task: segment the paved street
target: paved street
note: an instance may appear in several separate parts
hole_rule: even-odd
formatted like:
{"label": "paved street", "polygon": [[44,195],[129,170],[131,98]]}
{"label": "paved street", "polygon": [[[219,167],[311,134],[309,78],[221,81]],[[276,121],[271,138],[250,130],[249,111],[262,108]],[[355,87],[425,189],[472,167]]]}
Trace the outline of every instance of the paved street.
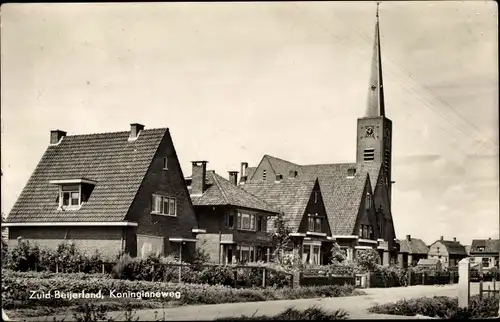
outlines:
{"label": "paved street", "polygon": [[[351,297],[312,299],[289,300],[257,302],[186,306],[174,308],[165,309],[165,315],[167,320],[212,320],[218,317],[227,317],[245,315],[273,315],[279,313],[287,308],[294,307],[298,309],[305,309],[312,306],[316,306],[328,310],[335,310],[341,308],[349,312],[350,318],[363,319],[386,319],[391,318],[396,319],[409,318],[398,316],[376,315],[368,313],[367,309],[376,304],[380,304],[397,301],[403,298],[442,296],[448,296],[452,297],[457,296],[458,284],[438,286],[417,286],[394,288],[379,288],[365,290],[367,295]],[[155,313],[156,309],[136,311],[136,316],[142,321],[154,321]],[[477,283],[471,285],[471,295],[478,294],[479,287]],[[123,312],[111,312],[109,315],[116,319],[123,318]],[[52,321],[52,317],[42,318],[34,318],[26,319],[26,321],[39,321],[41,320]],[[58,320],[70,321],[72,316],[57,316]],[[492,283],[485,283],[486,288]],[[159,318],[163,315],[160,311]],[[498,287],[500,287],[500,283],[497,283]]]}

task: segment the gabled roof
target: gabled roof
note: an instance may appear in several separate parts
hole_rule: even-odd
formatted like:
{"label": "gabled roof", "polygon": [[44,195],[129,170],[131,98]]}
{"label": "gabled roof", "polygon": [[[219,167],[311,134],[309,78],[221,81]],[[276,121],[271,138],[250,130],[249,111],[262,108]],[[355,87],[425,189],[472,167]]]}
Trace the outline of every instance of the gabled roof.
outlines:
{"label": "gabled roof", "polygon": [[467,253],[464,245],[462,245],[458,242],[456,242],[449,240],[439,240],[435,242],[439,242],[446,247],[447,250],[450,255],[467,255]]}
{"label": "gabled roof", "polygon": [[275,207],[267,203],[263,200],[249,193],[220,176],[213,171],[207,171],[207,189],[202,196],[191,196],[192,202],[194,206],[219,206],[228,205],[264,211],[271,213],[278,214],[279,210]]}
{"label": "gabled roof", "polygon": [[[498,239],[473,239],[471,247],[470,252],[475,254],[484,253],[500,253],[500,240]],[[481,247],[485,248],[481,251],[478,249]]]}
{"label": "gabled roof", "polygon": [[[368,175],[373,192],[376,186],[377,181],[381,172],[381,168],[380,164],[374,163],[367,164],[347,163],[307,165],[300,165],[267,155],[263,157],[268,160],[277,174],[283,174],[283,178],[287,178],[289,171],[297,171],[297,177],[291,180],[302,181],[314,181],[317,177],[321,188],[323,199],[331,229],[333,235],[353,235],[362,196]],[[356,175],[352,178],[347,177],[348,168],[356,168]],[[252,184],[260,185],[268,183],[258,180],[251,180],[245,185]]]}
{"label": "gabled roof", "polygon": [[258,182],[248,183],[241,186],[246,191],[276,206],[284,215],[287,223],[291,229],[298,229],[314,187],[316,180],[301,181],[292,179],[284,179],[280,182]]}
{"label": "gabled roof", "polygon": [[407,239],[399,240],[400,248],[400,253],[419,254],[427,254],[429,249],[423,240],[417,238],[411,237],[410,241]]}
{"label": "gabled roof", "polygon": [[[65,136],[58,145],[52,145],[48,147],[7,218],[7,222],[93,222],[120,221],[124,220],[163,137],[169,132],[167,128],[147,129],[141,131],[137,139],[129,142],[130,131],[82,135]],[[58,204],[59,187],[48,182],[54,180],[80,179],[85,178],[97,182],[88,201],[81,206],[79,210],[57,210]]]}

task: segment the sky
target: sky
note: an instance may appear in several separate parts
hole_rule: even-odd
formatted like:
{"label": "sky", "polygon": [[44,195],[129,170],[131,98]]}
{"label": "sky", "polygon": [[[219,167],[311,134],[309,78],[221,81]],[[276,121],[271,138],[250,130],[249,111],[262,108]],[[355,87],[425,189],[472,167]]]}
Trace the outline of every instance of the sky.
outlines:
{"label": "sky", "polygon": [[[253,167],[267,154],[301,164],[355,162],[357,117],[362,117],[366,108],[374,33],[376,2],[348,2],[275,2],[185,3],[4,4],[1,8],[1,124],[2,212],[9,212],[48,145],[50,130],[59,129],[75,134],[128,131],[131,123],[139,122],[149,128],[169,127],[184,175],[191,175],[191,160],[209,160],[208,167],[227,178],[227,171],[240,169],[240,163],[246,161]],[[499,238],[498,75],[498,10],[495,1],[391,2],[380,3],[380,26],[386,114],[393,122],[393,218],[398,239],[409,234],[430,244],[442,236],[468,244],[475,238]]]}

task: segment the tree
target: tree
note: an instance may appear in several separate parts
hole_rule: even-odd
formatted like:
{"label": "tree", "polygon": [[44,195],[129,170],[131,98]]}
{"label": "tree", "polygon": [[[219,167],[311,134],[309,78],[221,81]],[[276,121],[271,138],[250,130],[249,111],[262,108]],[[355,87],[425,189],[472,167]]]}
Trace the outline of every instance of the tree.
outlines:
{"label": "tree", "polygon": [[289,249],[291,241],[290,234],[292,231],[286,224],[283,218],[283,214],[279,214],[277,218],[275,219],[274,224],[275,231],[272,235],[273,258],[280,260],[282,253],[288,249]]}
{"label": "tree", "polygon": [[379,266],[378,263],[380,257],[377,251],[373,249],[368,249],[366,250],[358,250],[356,256],[356,262],[357,266],[363,270],[368,271],[373,271]]}

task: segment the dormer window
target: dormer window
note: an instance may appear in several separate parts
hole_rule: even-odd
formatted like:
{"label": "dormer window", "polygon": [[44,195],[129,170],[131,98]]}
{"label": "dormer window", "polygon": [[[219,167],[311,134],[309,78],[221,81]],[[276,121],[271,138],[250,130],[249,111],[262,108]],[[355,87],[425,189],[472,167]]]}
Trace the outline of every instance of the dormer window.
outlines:
{"label": "dormer window", "polygon": [[77,210],[86,202],[87,202],[93,190],[96,183],[95,181],[84,179],[70,179],[66,180],[54,180],[50,181],[51,184],[55,184],[59,186],[58,205],[58,209],[63,210]]}
{"label": "dormer window", "polygon": [[168,159],[166,156],[163,161],[163,170],[168,170]]}
{"label": "dormer window", "polygon": [[367,210],[371,209],[372,205],[372,198],[371,194],[367,193],[366,196],[366,210]]}

